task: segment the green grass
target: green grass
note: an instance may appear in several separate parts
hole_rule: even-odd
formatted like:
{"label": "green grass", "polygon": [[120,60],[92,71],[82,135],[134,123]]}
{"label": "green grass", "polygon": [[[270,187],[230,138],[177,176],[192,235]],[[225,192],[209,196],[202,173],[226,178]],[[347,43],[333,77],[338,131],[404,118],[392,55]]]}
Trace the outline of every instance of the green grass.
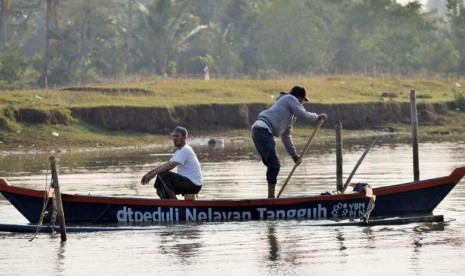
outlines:
{"label": "green grass", "polygon": [[[57,107],[70,107],[115,106],[137,106],[170,107],[182,105],[250,103],[272,103],[280,91],[288,91],[295,85],[305,86],[312,102],[321,103],[345,103],[374,102],[383,100],[400,101],[409,101],[410,90],[415,89],[419,100],[438,102],[450,101],[454,100],[457,91],[463,91],[462,85],[465,86],[465,79],[427,79],[381,78],[373,78],[353,76],[316,76],[273,80],[218,80],[212,79],[208,81],[196,79],[179,79],[159,78],[151,80],[141,80],[123,81],[116,83],[105,83],[86,86],[99,88],[118,89],[124,92],[110,93],[103,93],[99,91],[67,91],[59,89],[16,91],[0,91],[0,107],[11,106],[18,108],[38,108],[47,109]],[[394,93],[397,97],[386,99],[379,99],[383,92]],[[131,91],[138,89],[149,91],[149,95],[141,95]]]}
{"label": "green grass", "polygon": [[151,144],[158,144],[163,145],[169,142],[169,135],[157,135],[136,133],[124,132],[110,132],[92,128],[81,125],[76,125],[72,127],[60,125],[53,126],[47,125],[29,125],[23,124],[20,131],[12,132],[0,132],[0,150],[10,151],[11,150],[58,150],[64,147],[73,149],[82,148],[121,147],[127,146],[136,147]]}

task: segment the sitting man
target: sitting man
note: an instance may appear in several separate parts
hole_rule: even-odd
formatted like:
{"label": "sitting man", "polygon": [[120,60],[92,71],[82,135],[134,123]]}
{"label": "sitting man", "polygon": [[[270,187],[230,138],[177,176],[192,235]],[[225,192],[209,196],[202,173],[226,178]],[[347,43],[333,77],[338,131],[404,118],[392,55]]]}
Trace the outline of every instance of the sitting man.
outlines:
{"label": "sitting man", "polygon": [[[172,133],[172,141],[177,150],[172,158],[167,162],[154,168],[144,175],[141,180],[141,184],[145,185],[150,182],[150,180],[157,176],[154,186],[157,191],[157,195],[162,199],[177,199],[175,194],[189,195],[196,194],[201,190],[202,184],[202,175],[199,161],[191,146],[186,143],[188,132],[184,127],[177,126]],[[170,171],[177,166],[177,173]]]}

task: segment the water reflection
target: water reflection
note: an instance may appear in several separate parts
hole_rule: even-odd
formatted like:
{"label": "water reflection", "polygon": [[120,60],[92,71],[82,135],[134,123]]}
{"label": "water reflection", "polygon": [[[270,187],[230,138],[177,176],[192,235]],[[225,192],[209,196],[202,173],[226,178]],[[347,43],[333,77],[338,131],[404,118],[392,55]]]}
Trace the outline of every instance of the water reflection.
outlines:
{"label": "water reflection", "polygon": [[344,240],[345,240],[343,236],[343,233],[339,230],[338,229],[336,230],[337,236],[336,234],[336,239],[338,242],[339,246],[339,250],[342,251],[346,250],[347,248],[344,244]]}
{"label": "water reflection", "polygon": [[[43,275],[79,274],[83,271],[99,274],[158,274],[167,273],[182,275],[236,274],[253,275],[355,275],[359,274],[396,275],[422,274],[441,275],[460,275],[465,269],[463,248],[465,244],[465,179],[438,206],[434,214],[443,214],[448,223],[416,224],[401,226],[348,227],[320,227],[308,221],[269,221],[164,225],[145,232],[70,234],[67,242],[60,244],[57,237],[48,239],[45,235],[31,243],[26,240],[31,237],[1,233],[0,238],[3,253],[0,259],[0,266],[6,275],[38,274]],[[101,152],[63,153],[59,155],[59,177],[63,192],[80,193],[156,196],[152,186],[142,186],[139,182],[142,175],[157,162],[164,162],[173,151],[170,147]],[[222,148],[210,148],[206,140],[194,145],[200,159],[204,173],[204,187],[199,195],[201,199],[266,197],[265,170],[251,142],[246,140],[232,142],[226,140]],[[370,151],[354,176],[353,182],[366,182],[375,187],[409,181],[412,179],[412,152],[409,143],[390,144],[380,139]],[[301,166],[297,169],[282,196],[317,194],[336,189],[334,143],[315,143]],[[0,175],[14,185],[44,189],[47,183],[48,160],[49,154],[42,155],[0,156]],[[420,143],[420,175],[422,179],[447,175],[456,167],[465,166],[465,143]],[[370,138],[357,145],[344,144],[344,181],[357,162]],[[25,223],[24,218],[0,196],[0,222]],[[281,181],[286,178],[293,165],[283,149],[278,147],[282,161]],[[56,261],[31,263],[24,261],[25,256],[30,260],[48,259]]]}
{"label": "water reflection", "polygon": [[372,227],[364,227],[362,232],[366,237],[367,241],[366,246],[366,248],[374,248],[374,247],[376,243],[375,235],[373,230]]}
{"label": "water reflection", "polygon": [[[173,228],[174,231],[169,231],[160,233],[160,241],[158,245],[159,251],[167,255],[169,259],[177,259],[179,263],[186,265],[193,264],[196,262],[196,259],[203,244],[201,237],[202,237],[202,233],[200,227],[191,226],[187,229],[178,230]],[[172,265],[172,261],[164,264],[169,266]]]}
{"label": "water reflection", "polygon": [[267,226],[268,233],[267,235],[269,246],[269,251],[268,260],[273,262],[278,260],[279,256],[279,246],[278,241],[276,237],[275,230],[275,225],[271,223],[268,223]]}
{"label": "water reflection", "polygon": [[55,271],[59,272],[60,273],[64,272],[65,268],[64,267],[66,251],[66,242],[60,242],[60,243],[57,249],[57,255],[56,253],[57,258],[55,262]]}

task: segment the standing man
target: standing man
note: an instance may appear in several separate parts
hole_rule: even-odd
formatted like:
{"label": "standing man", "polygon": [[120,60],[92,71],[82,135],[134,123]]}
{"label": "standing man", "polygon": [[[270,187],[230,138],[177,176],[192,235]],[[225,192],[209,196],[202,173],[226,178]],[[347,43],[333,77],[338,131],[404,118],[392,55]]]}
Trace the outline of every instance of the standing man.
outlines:
{"label": "standing man", "polygon": [[327,119],[326,113],[319,114],[307,112],[302,103],[309,100],[306,96],[306,90],[302,87],[296,86],[288,93],[282,92],[273,105],[269,108],[259,113],[258,118],[252,126],[252,137],[257,150],[261,157],[264,164],[267,168],[266,176],[268,184],[268,198],[275,198],[275,189],[280,168],[280,162],[276,150],[276,144],[273,136],[280,137],[287,151],[296,163],[299,159],[291,135],[293,125],[297,119],[303,119],[310,122],[314,122],[320,119]]}
{"label": "standing man", "polygon": [[[186,141],[188,134],[187,129],[183,127],[177,126],[172,133],[172,141],[177,150],[172,158],[167,162],[154,168],[142,177],[141,182],[144,185],[150,182],[150,180],[157,176],[154,186],[157,191],[157,195],[162,199],[176,199],[176,194],[196,194],[201,190],[202,184],[202,177],[200,164],[197,157],[192,148]],[[177,166],[177,173],[170,171]]]}

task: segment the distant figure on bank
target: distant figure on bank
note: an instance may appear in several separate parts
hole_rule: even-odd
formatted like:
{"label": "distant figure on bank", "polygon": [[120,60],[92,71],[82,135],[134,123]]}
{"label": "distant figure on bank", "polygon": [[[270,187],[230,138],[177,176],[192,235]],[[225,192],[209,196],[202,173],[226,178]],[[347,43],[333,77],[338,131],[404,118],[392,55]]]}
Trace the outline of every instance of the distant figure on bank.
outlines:
{"label": "distant figure on bank", "polygon": [[209,69],[208,65],[206,65],[203,70],[204,70],[204,78],[205,80],[209,80],[210,79],[209,74]]}
{"label": "distant figure on bank", "polygon": [[280,168],[280,162],[276,150],[276,144],[273,136],[280,137],[287,151],[296,163],[299,159],[291,135],[293,125],[297,119],[303,119],[310,122],[314,122],[320,119],[327,119],[326,113],[319,114],[307,112],[302,103],[309,100],[306,95],[306,90],[302,87],[296,86],[288,93],[282,92],[273,105],[269,108],[259,113],[258,118],[252,126],[252,137],[256,148],[261,157],[263,163],[267,168],[266,177],[268,184],[268,198],[275,198],[275,189]]}
{"label": "distant figure on bank", "polygon": [[[178,149],[169,161],[156,167],[144,175],[141,180],[141,184],[145,185],[150,182],[150,180],[157,176],[154,186],[157,191],[157,195],[162,199],[176,199],[177,194],[187,195],[196,194],[201,190],[202,184],[202,177],[200,164],[196,155],[191,146],[187,144],[188,133],[186,128],[178,126],[172,131],[172,139],[174,146]],[[177,166],[177,173],[170,171]]]}

